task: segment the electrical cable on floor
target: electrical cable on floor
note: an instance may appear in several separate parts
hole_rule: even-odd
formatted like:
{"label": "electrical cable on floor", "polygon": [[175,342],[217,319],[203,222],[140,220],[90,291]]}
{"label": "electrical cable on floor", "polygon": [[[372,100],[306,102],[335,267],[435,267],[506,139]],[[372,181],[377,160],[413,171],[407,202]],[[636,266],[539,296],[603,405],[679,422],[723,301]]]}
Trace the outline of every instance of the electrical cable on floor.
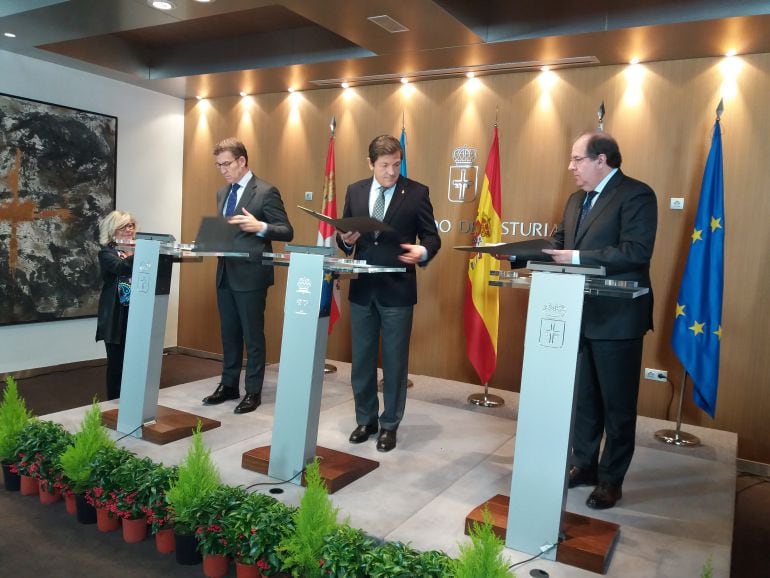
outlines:
{"label": "electrical cable on floor", "polygon": [[125,434],[115,440],[115,442],[118,442],[132,435],[142,428],[144,424],[140,424],[140,425],[133,429],[132,431]]}
{"label": "electrical cable on floor", "polygon": [[512,564],[507,568],[510,570],[518,566],[520,566],[535,560],[539,558],[548,552],[556,548],[557,544],[551,544],[548,548],[544,549],[538,554],[530,558],[520,562]]}
{"label": "electrical cable on floor", "polygon": [[291,478],[287,479],[289,480],[274,482],[261,482],[255,483],[245,487],[246,490],[250,489],[257,486],[262,486],[266,485],[273,486],[281,485],[289,483],[305,472],[306,468],[304,468],[301,470]]}

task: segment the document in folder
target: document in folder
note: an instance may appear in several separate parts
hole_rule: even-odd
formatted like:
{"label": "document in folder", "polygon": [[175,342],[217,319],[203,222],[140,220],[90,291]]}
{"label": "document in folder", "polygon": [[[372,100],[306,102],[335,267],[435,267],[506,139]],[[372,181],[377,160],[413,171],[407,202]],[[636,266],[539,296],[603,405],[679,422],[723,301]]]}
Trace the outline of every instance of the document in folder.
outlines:
{"label": "document in folder", "polygon": [[351,217],[335,219],[322,214],[302,206],[298,205],[298,208],[320,220],[326,222],[342,232],[355,231],[363,233],[378,231],[383,232],[395,230],[392,227],[381,221],[368,217]]}
{"label": "document in folder", "polygon": [[515,243],[489,243],[491,244],[469,245],[455,246],[454,249],[467,252],[507,255],[511,255],[515,254]]}

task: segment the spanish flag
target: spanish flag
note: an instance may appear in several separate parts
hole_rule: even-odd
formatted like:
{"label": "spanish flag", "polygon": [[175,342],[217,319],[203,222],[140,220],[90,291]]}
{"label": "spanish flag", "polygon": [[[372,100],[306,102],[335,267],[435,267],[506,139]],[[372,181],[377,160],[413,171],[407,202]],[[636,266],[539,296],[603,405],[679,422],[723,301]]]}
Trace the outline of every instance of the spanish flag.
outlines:
{"label": "spanish flag", "polygon": [[[497,359],[499,308],[498,288],[489,285],[490,271],[499,267],[499,261],[487,253],[477,253],[469,259],[464,308],[464,324],[466,340],[467,355],[482,383],[487,384],[495,371]],[[473,245],[499,243],[501,239],[501,191],[498,131],[495,125],[493,139],[487,162],[473,233]]]}

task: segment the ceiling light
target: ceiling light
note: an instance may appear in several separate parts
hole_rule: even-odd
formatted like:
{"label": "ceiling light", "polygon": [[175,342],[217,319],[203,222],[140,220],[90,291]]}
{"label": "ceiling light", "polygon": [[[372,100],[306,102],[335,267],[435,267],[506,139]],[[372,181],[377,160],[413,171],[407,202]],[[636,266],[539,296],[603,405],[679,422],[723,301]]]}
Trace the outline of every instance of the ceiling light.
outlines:
{"label": "ceiling light", "polygon": [[470,71],[466,73],[466,77],[470,79],[473,79],[475,76],[475,72],[471,71]]}
{"label": "ceiling light", "polygon": [[631,59],[629,63],[632,65],[636,65],[639,64],[640,60],[639,58],[635,57]]}
{"label": "ceiling light", "polygon": [[5,32],[4,35],[5,37],[12,38],[16,38],[16,34],[9,32]]}
{"label": "ceiling light", "polygon": [[[599,58],[591,55],[548,60],[524,61],[503,63],[488,65],[481,65],[417,71],[410,71],[409,76],[412,81],[418,80],[433,79],[464,76],[471,72],[477,75],[481,73],[488,74],[523,71],[538,71],[544,66],[548,66],[552,69],[600,64]],[[399,82],[403,78],[401,74],[384,74],[347,78],[337,78],[309,80],[311,84],[320,87],[329,87],[338,86],[343,82],[353,83],[357,85],[374,84],[381,84],[391,82]]]}
{"label": "ceiling light", "polygon": [[195,99],[199,100],[199,101],[204,99],[204,97],[200,95],[196,95]]}
{"label": "ceiling light", "polygon": [[289,93],[293,93],[297,90],[293,87],[289,87],[288,90]]}
{"label": "ceiling light", "polygon": [[542,66],[540,70],[543,72],[547,72],[550,71],[550,67],[546,65],[544,66]]}
{"label": "ceiling light", "polygon": [[736,55],[737,53],[738,52],[734,49],[731,49],[726,52],[725,56],[730,57],[732,57]]}
{"label": "ceiling light", "polygon": [[400,81],[403,84],[407,84],[409,83],[409,79],[405,77],[402,77]]}
{"label": "ceiling light", "polygon": [[[248,93],[244,91],[239,92],[239,94],[242,97],[248,96]],[[198,1],[204,1],[202,0],[195,0]]]}
{"label": "ceiling light", "polygon": [[156,9],[161,10],[171,10],[175,8],[175,4],[169,0],[147,0],[148,5]]}
{"label": "ceiling light", "polygon": [[347,82],[342,82],[341,85],[341,87],[345,89],[349,88],[350,84]]}
{"label": "ceiling light", "polygon": [[203,3],[212,3],[216,0],[195,0],[196,2]]}

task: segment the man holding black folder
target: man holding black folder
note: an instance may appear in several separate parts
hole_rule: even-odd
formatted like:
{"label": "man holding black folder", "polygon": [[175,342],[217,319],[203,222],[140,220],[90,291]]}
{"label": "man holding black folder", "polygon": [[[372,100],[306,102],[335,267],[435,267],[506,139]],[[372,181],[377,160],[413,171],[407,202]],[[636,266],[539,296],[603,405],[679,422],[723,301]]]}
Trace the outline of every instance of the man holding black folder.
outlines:
{"label": "man holding black folder", "polygon": [[249,259],[218,257],[216,279],[217,303],[220,316],[223,353],[223,366],[220,384],[213,394],[203,399],[205,405],[219,404],[228,400],[240,399],[239,384],[244,344],[248,354],[245,378],[245,396],[234,409],[235,414],[252,412],[260,405],[266,358],[264,323],[267,290],[274,282],[273,266],[263,266],[261,256],[264,251],[272,251],[271,240],[292,241],[293,229],[289,221],[279,192],[276,187],[256,177],[248,167],[248,152],[242,142],[234,138],[227,138],[213,148],[216,166],[228,184],[216,192],[217,212],[230,223],[239,226],[232,243],[234,251],[251,253]]}
{"label": "man holding black folder", "polygon": [[[649,293],[633,300],[594,296],[585,296],[578,359],[577,402],[569,483],[570,488],[582,485],[596,486],[585,502],[589,508],[604,509],[613,507],[622,496],[622,484],[634,453],[637,406],[644,333],[652,329],[653,298],[649,270],[657,229],[657,203],[654,191],[644,183],[626,176],[620,169],[622,159],[617,142],[605,132],[585,133],[574,142],[568,167],[580,189],[571,195],[564,210],[562,222],[551,239],[533,240],[508,245],[505,253],[512,253],[512,267],[525,267],[528,260],[552,260],[560,264],[605,266],[607,279],[634,281],[650,289]],[[605,439],[600,458],[600,450],[603,434]]]}
{"label": "man holding black folder", "polygon": [[[350,436],[350,443],[362,443],[379,431],[377,450],[387,452],[396,447],[396,433],[405,410],[409,349],[414,305],[417,301],[415,265],[424,266],[435,256],[441,246],[427,186],[399,175],[403,153],[399,141],[390,135],[380,135],[369,144],[368,160],[373,177],[349,185],[347,189],[343,217],[371,217],[388,225],[388,230],[363,232],[356,231],[338,232],[338,244],[345,253],[373,265],[406,267],[406,272],[367,274],[351,280],[349,293],[352,342],[352,360],[351,379],[354,393],[357,426]],[[382,337],[383,385],[384,408],[380,415],[377,393],[377,365],[380,336]]]}

